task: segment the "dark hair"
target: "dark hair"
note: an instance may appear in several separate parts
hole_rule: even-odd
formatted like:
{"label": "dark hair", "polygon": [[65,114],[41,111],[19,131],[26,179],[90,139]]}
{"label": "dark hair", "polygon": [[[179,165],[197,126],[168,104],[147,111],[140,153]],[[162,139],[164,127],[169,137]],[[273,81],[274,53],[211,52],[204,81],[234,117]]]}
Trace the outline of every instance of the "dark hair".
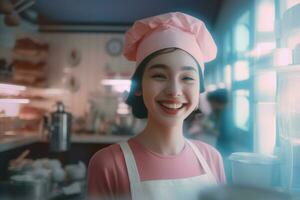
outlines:
{"label": "dark hair", "polygon": [[[131,86],[129,94],[126,100],[127,104],[132,107],[132,112],[135,117],[140,119],[144,119],[147,118],[148,112],[143,100],[143,96],[139,96],[135,95],[136,91],[141,91],[142,87],[142,79],[144,72],[145,69],[147,65],[150,61],[151,60],[157,56],[160,55],[167,53],[173,52],[179,48],[165,48],[167,49],[162,49],[155,52],[146,57],[139,65],[134,73],[131,78]],[[199,74],[200,86],[200,93],[201,93],[205,91],[204,84],[204,80],[201,68],[198,62],[197,62]]]}

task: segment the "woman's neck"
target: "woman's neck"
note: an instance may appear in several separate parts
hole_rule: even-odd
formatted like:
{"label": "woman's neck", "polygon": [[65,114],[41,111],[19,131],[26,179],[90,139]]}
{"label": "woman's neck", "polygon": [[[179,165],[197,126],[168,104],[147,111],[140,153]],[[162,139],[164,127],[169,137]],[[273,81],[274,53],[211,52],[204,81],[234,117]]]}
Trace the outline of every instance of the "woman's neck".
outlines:
{"label": "woman's neck", "polygon": [[163,155],[175,155],[180,153],[184,147],[185,142],[182,130],[182,123],[177,125],[178,126],[163,126],[160,124],[149,121],[148,121],[147,125],[143,131],[134,138],[142,145],[152,151]]}

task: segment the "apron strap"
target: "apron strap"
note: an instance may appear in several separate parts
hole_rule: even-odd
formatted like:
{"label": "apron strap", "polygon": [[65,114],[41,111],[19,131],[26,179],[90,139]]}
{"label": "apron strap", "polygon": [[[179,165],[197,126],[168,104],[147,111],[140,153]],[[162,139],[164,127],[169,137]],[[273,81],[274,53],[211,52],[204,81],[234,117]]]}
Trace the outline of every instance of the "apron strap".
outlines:
{"label": "apron strap", "polygon": [[[127,141],[119,143],[120,146],[124,156],[128,174],[132,198],[134,199],[133,196],[135,196],[134,188],[136,190],[140,184],[140,175],[139,177],[137,166],[131,149],[129,146]],[[205,172],[206,173],[215,180],[216,180],[210,169],[210,168],[196,145],[190,141],[186,139],[187,144],[190,146],[197,157],[200,164],[203,168]]]}
{"label": "apron strap", "polygon": [[186,139],[186,141],[190,147],[191,147],[193,151],[196,155],[200,164],[200,166],[201,164],[205,172],[206,173],[215,179],[214,175],[212,174],[211,170],[206,161],[199,150],[197,146],[196,148],[196,145],[190,141]]}
{"label": "apron strap", "polygon": [[137,166],[131,149],[129,146],[127,141],[126,141],[119,143],[120,146],[124,156],[127,169],[129,180],[130,185],[131,195],[134,195],[133,188],[137,188],[136,185],[139,185],[140,181],[140,178],[138,172]]}

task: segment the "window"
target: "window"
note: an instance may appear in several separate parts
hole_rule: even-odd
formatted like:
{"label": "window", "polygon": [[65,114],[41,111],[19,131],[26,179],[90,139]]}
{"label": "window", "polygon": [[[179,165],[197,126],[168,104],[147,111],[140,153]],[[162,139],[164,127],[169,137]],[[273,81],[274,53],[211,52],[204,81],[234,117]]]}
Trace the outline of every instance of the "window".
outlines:
{"label": "window", "polygon": [[249,97],[249,92],[250,91],[241,89],[242,90],[237,90],[235,91],[234,100],[234,117],[236,126],[246,131],[248,131],[249,125],[249,116],[250,112]]}
{"label": "window", "polygon": [[235,62],[234,67],[234,77],[235,81],[239,81],[246,80],[249,78],[249,62],[247,61],[240,61],[242,60]]}

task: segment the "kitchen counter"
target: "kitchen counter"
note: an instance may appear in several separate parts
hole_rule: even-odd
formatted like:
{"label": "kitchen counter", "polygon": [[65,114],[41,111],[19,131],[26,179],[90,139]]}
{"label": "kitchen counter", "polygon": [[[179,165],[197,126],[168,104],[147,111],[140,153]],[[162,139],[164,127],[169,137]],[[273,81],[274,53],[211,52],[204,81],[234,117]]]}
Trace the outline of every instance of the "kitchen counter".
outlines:
{"label": "kitchen counter", "polygon": [[71,142],[74,143],[101,143],[106,144],[117,143],[119,142],[128,140],[128,139],[133,136],[129,136],[111,135],[102,135],[80,134],[75,134],[71,136]]}
{"label": "kitchen counter", "polygon": [[[2,152],[19,147],[31,144],[38,142],[46,142],[48,141],[44,139],[38,134],[24,134],[22,135],[0,135],[0,152]],[[87,143],[95,144],[99,143],[100,144],[110,144],[128,140],[131,136],[127,136],[107,135],[102,135],[80,134],[73,134],[75,135],[71,135],[71,142],[74,143],[82,143],[89,144]]]}
{"label": "kitchen counter", "polygon": [[0,135],[0,152],[6,151],[12,149],[23,146],[31,144],[37,142],[41,140],[41,136],[37,134],[25,134],[23,135]]}
{"label": "kitchen counter", "polygon": [[[0,199],[5,199],[6,195],[10,195],[15,194],[14,191],[20,191],[15,195],[22,198],[25,194],[29,195],[28,190],[24,190],[23,193],[19,190],[4,188],[3,184],[9,187],[9,185],[5,184],[11,175],[12,174],[8,170],[11,160],[18,158],[25,150],[30,152],[29,156],[26,158],[33,161],[40,159],[56,159],[61,162],[62,166],[66,166],[70,164],[77,164],[81,161],[87,167],[90,159],[97,151],[111,144],[120,142],[121,141],[125,141],[132,136],[114,135],[107,135],[85,134],[84,133],[71,135],[71,150],[64,152],[53,152],[49,151],[49,144],[45,136],[37,133],[33,134],[25,133],[24,134],[12,132],[0,135],[0,155],[1,159],[0,166]],[[79,193],[69,195],[62,192],[61,188],[70,186],[68,182],[59,185],[58,189],[51,191],[51,195],[49,196],[49,200],[85,200],[85,188]]]}

